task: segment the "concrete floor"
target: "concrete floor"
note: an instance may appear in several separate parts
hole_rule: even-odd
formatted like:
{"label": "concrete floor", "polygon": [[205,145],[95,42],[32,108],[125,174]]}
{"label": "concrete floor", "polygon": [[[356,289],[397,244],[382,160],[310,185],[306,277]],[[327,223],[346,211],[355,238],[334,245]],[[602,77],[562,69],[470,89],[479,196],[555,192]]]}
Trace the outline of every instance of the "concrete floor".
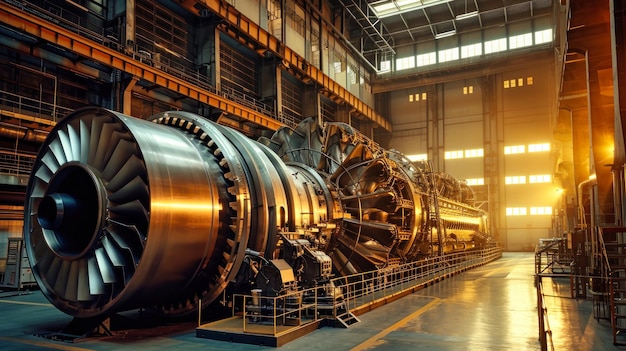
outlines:
{"label": "concrete floor", "polygon": [[[279,348],[285,350],[539,350],[536,293],[533,282],[534,262],[532,253],[505,253],[502,259],[434,284],[406,297],[359,316],[361,321],[347,329],[324,327]],[[184,322],[146,329],[121,331],[110,337],[83,340],[79,342],[54,341],[37,335],[43,332],[59,331],[72,319],[50,305],[40,292],[36,291],[28,294],[0,297],[0,351],[21,350],[163,350],[271,350],[271,347],[222,342],[195,337],[195,322]],[[544,279],[548,316],[552,331],[554,350],[592,350],[597,351],[626,349],[613,346],[609,321],[593,319],[591,299],[571,299],[568,278]]]}

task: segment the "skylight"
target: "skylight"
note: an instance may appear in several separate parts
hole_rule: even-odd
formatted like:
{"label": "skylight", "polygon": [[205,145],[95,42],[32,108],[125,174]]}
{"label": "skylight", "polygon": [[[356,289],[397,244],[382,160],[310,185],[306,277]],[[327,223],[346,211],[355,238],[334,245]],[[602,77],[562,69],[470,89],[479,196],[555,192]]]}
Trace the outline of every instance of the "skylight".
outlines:
{"label": "skylight", "polygon": [[449,2],[453,0],[382,0],[369,4],[379,19],[380,18],[387,17],[403,13],[428,7]]}

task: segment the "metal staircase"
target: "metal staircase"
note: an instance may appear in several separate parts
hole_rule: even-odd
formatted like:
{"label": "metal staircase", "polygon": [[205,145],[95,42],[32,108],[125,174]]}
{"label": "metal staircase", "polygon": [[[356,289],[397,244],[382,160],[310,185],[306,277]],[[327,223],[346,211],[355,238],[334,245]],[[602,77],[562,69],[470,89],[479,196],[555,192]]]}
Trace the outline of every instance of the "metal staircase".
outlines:
{"label": "metal staircase", "polygon": [[598,247],[594,250],[598,265],[598,271],[600,278],[597,284],[592,284],[592,291],[596,290],[603,296],[608,296],[608,300],[613,338],[613,344],[618,345],[626,346],[626,338],[622,335],[626,330],[626,227],[615,226],[613,227],[598,227],[597,237]]}

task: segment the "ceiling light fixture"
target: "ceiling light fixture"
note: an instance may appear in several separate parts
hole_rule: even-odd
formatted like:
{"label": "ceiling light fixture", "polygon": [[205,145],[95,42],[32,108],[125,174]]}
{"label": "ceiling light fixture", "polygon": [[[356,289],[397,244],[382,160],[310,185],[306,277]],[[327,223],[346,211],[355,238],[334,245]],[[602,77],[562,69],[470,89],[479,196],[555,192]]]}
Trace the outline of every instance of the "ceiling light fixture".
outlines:
{"label": "ceiling light fixture", "polygon": [[375,4],[368,4],[378,18],[383,18],[392,16],[437,5],[445,4],[454,0],[390,0],[386,1],[380,1]]}
{"label": "ceiling light fixture", "polygon": [[449,31],[438,33],[435,35],[435,39],[439,39],[455,35],[456,34],[456,30],[454,29]]}
{"label": "ceiling light fixture", "polygon": [[463,20],[478,16],[478,11],[472,11],[466,13],[460,14],[455,17],[457,21],[458,20]]}

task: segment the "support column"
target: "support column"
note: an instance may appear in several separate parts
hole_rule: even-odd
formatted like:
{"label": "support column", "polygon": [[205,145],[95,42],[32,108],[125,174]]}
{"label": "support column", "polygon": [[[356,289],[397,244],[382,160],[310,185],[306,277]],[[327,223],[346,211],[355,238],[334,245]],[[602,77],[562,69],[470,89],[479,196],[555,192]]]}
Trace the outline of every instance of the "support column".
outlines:
{"label": "support column", "polygon": [[443,119],[441,118],[443,115],[439,103],[438,95],[439,91],[438,86],[432,86],[426,88],[427,109],[426,107],[427,114],[426,118],[427,122],[427,127],[428,139],[427,144],[429,159],[431,159],[432,165],[434,171],[444,171],[445,165],[444,154],[444,134]]}
{"label": "support column", "polygon": [[132,115],[132,91],[134,87],[139,80],[139,78],[133,76],[129,81],[127,85],[124,90],[122,102],[122,113],[126,115]]}
{"label": "support column", "polygon": [[489,223],[490,229],[495,239],[503,244],[506,251],[508,244],[506,228],[506,213],[500,204],[505,203],[505,184],[500,180],[504,179],[504,162],[498,161],[504,158],[504,125],[501,114],[498,113],[498,81],[496,76],[492,75],[483,78],[482,83],[483,126],[484,170],[483,169],[486,191],[487,209],[489,213]]}
{"label": "support column", "polygon": [[125,32],[124,34],[125,40],[123,44],[126,51],[128,53],[134,54],[135,50],[135,0],[126,0],[126,19]]}

